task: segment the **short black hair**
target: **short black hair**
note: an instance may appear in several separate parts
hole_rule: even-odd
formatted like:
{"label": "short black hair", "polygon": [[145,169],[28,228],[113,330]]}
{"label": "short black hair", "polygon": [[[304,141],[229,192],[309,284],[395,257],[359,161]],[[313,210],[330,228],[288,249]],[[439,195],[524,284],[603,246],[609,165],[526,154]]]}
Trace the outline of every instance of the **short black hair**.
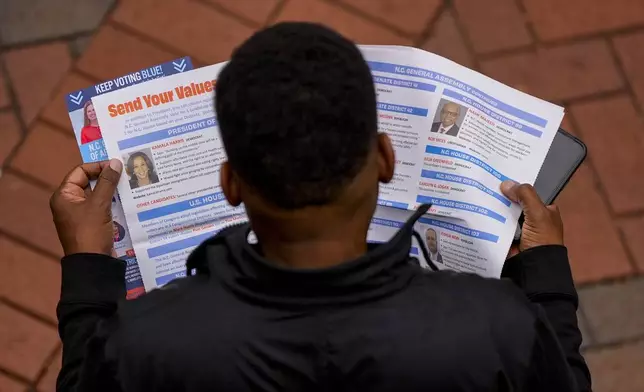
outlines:
{"label": "short black hair", "polygon": [[231,168],[264,199],[281,208],[292,209],[331,203],[363,167],[377,137],[377,115],[375,90],[370,70],[356,45],[339,34],[321,25],[302,22],[283,22],[257,32],[234,51],[230,61],[221,72],[216,83],[216,110],[222,139]]}

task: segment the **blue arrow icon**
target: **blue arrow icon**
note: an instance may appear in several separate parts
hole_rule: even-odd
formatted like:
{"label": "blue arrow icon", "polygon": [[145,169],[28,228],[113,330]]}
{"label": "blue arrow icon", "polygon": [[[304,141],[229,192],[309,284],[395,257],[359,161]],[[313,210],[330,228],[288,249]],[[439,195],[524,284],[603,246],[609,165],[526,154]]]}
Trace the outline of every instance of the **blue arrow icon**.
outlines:
{"label": "blue arrow icon", "polygon": [[177,62],[173,62],[174,69],[179,72],[183,72],[185,69],[187,64],[185,59],[181,59],[181,61]]}
{"label": "blue arrow icon", "polygon": [[69,95],[70,99],[71,102],[79,106],[83,99],[82,91],[79,91],[76,95],[72,94]]}

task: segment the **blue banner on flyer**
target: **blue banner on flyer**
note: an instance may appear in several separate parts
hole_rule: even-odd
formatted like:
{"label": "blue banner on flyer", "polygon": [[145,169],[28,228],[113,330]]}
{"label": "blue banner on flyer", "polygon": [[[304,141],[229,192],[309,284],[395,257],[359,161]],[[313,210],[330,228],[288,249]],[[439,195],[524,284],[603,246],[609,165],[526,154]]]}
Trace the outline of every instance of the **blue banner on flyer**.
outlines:
{"label": "blue banner on flyer", "polygon": [[183,57],[168,62],[150,67],[122,76],[114,78],[84,89],[67,94],[66,101],[68,113],[82,108],[86,102],[95,96],[110,92],[158,78],[188,71],[193,69],[193,65],[189,57]]}

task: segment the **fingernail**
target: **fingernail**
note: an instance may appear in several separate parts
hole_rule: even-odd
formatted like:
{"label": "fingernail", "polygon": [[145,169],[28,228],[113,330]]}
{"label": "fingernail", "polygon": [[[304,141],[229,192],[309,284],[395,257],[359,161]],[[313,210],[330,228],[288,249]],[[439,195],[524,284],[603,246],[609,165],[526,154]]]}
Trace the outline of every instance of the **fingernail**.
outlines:
{"label": "fingernail", "polygon": [[123,166],[121,161],[117,159],[111,159],[109,163],[110,168],[119,173],[121,172]]}
{"label": "fingernail", "polygon": [[506,180],[501,183],[501,190],[505,193],[507,193],[511,191],[514,187],[518,185],[518,183],[512,180]]}

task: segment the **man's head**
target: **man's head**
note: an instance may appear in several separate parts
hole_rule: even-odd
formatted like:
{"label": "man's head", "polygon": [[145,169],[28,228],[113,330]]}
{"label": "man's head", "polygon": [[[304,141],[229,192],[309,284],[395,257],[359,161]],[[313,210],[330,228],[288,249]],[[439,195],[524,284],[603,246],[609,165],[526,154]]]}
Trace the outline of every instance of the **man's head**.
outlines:
{"label": "man's head", "polygon": [[454,124],[460,114],[460,107],[457,103],[448,102],[442,108],[440,116],[441,122],[444,127],[448,127]]}
{"label": "man's head", "polygon": [[426,231],[426,243],[428,248],[432,253],[436,253],[438,250],[438,239],[437,232],[433,229],[431,228]]}
{"label": "man's head", "polygon": [[281,23],[258,32],[236,49],[230,61],[220,74],[216,86],[216,109],[222,138],[228,160],[222,167],[222,186],[229,202],[234,205],[244,203],[251,220],[259,214],[292,214],[297,211],[343,205],[352,212],[364,205],[374,213],[379,181],[388,182],[393,176],[394,156],[389,140],[384,134],[378,135],[375,91],[370,71],[357,47],[337,33],[319,25],[304,23]]}

